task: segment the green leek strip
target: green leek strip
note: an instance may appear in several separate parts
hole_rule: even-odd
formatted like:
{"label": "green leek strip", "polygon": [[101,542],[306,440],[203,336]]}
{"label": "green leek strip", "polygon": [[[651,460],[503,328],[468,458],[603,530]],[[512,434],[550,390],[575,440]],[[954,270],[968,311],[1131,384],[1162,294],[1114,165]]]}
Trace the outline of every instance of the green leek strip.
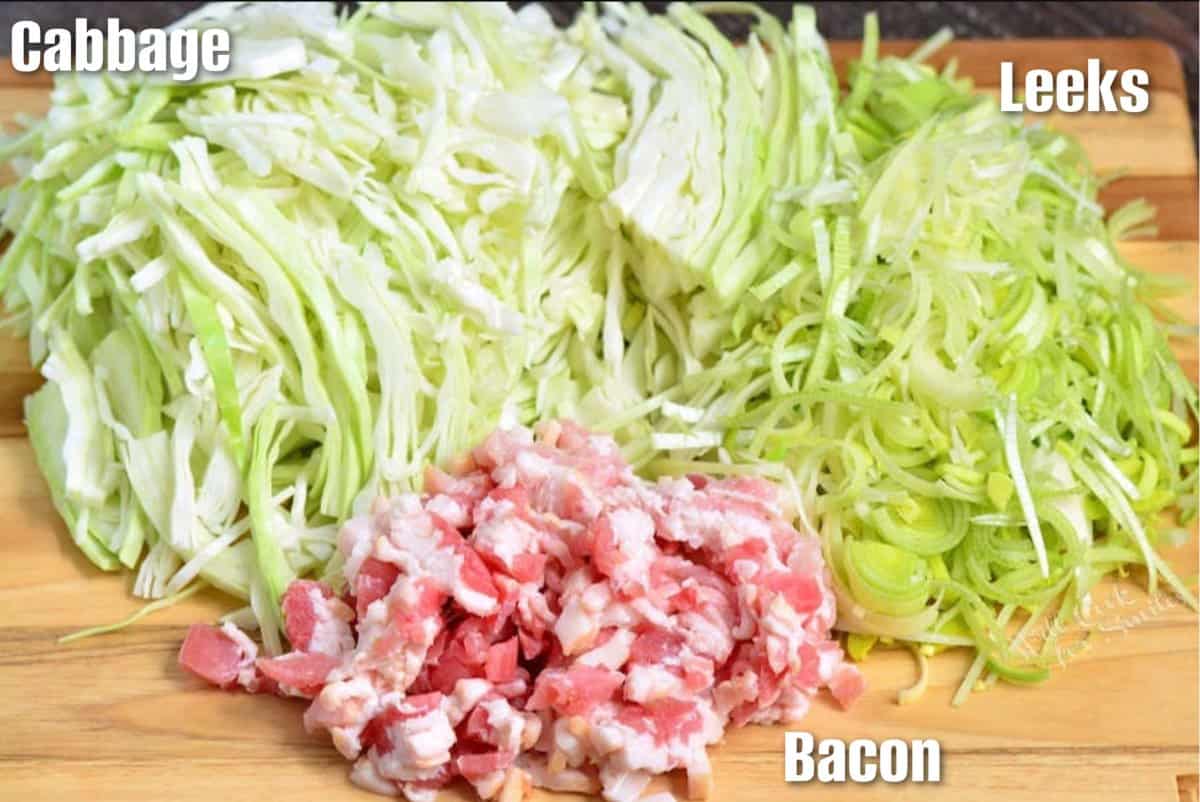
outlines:
{"label": "green leek strip", "polygon": [[912,686],[898,691],[896,701],[901,706],[916,703],[925,693],[928,686],[928,660],[926,655],[918,648],[914,646],[910,650],[917,664],[918,672],[918,678]]}
{"label": "green leek strip", "polygon": [[[972,662],[951,701],[952,706],[959,707],[964,703],[974,687],[982,671],[990,659],[987,653],[981,650]],[[1016,609],[1016,605],[1004,605],[996,619],[997,626],[1002,627],[1007,624]]]}
{"label": "green leek strip", "polygon": [[196,594],[208,586],[204,581],[196,581],[190,586],[172,595],[148,603],[127,617],[115,623],[87,628],[62,636],[57,641],[60,645],[100,635],[119,631],[138,622],[143,618],[153,613],[170,607]]}
{"label": "green leek strip", "polygon": [[[1042,681],[1049,677],[1045,669],[1027,669],[1015,668],[991,659],[987,663],[990,672],[1003,678],[1014,682],[1028,684]],[[1017,631],[1008,647],[1008,652],[1011,656],[1020,648],[1049,605],[1043,605],[1032,610],[1026,620]]]}
{"label": "green leek strip", "polygon": [[974,690],[975,684],[987,662],[987,657],[980,651],[973,660],[963,678],[951,701],[952,707],[959,707],[966,701],[970,694]]}
{"label": "green leek strip", "polygon": [[951,41],[953,37],[953,33],[950,28],[945,27],[940,29],[933,35],[919,46],[909,57],[910,61],[918,64],[924,61]]}
{"label": "green leek strip", "polygon": [[810,390],[824,380],[834,346],[835,332],[843,316],[850,292],[850,250],[851,222],[848,217],[842,216],[836,220],[833,242],[832,270],[825,310],[825,319],[819,334],[815,352],[805,377],[803,389]]}
{"label": "green leek strip", "polygon": [[1036,684],[1046,681],[1050,675],[1048,669],[1044,667],[1034,668],[1022,668],[1010,666],[995,659],[987,659],[987,668],[995,675],[1011,683],[1018,684]]}
{"label": "green leek strip", "polygon": [[923,632],[906,637],[906,639],[921,644],[928,644],[933,646],[952,647],[970,647],[976,645],[976,641],[968,637],[962,636],[946,635],[935,632]]}
{"label": "green leek strip", "polygon": [[864,25],[862,49],[849,96],[841,106],[843,113],[854,112],[861,108],[869,95],[871,89],[878,57],[879,37],[878,15],[874,12],[869,12],[864,18]]}
{"label": "green leek strip", "polygon": [[793,261],[788,264],[757,285],[751,288],[750,292],[760,301],[766,301],[778,292],[800,274],[804,268],[800,263]]}
{"label": "green leek strip", "polygon": [[918,505],[921,511],[920,518],[907,523],[899,519],[894,510],[888,507],[878,507],[869,514],[869,521],[881,538],[895,546],[919,555],[934,556],[954,549],[967,534],[968,524],[964,503],[947,500],[940,500]]}
{"label": "green leek strip", "polygon": [[1048,630],[1049,634],[1044,640],[1039,655],[1038,661],[1044,664],[1048,662],[1061,636],[1065,631],[1068,624],[1074,620],[1075,614],[1079,601],[1075,595],[1069,594],[1064,596]]}
{"label": "green leek strip", "polygon": [[[1093,493],[1109,510],[1125,531],[1133,538],[1141,553],[1143,563],[1147,568],[1149,590],[1152,594],[1156,591],[1159,561],[1140,521],[1129,506],[1128,502],[1119,489],[1111,487],[1108,481],[1081,459],[1077,459],[1072,463],[1072,468],[1076,474]],[[1187,594],[1181,598],[1188,599]]]}
{"label": "green leek strip", "polygon": [[1018,424],[1016,395],[1011,395],[1009,399],[1007,418],[1002,424],[999,411],[996,412],[997,426],[1003,433],[1005,456],[1025,519],[1029,534],[1036,550],[1039,569],[1044,578],[1048,578],[1050,573],[1045,543],[1034,503],[1021,461],[1018,439]]}
{"label": "green leek strip", "polygon": [[855,598],[874,611],[893,616],[907,616],[915,614],[926,608],[931,588],[925,562],[916,556],[886,543],[861,540],[849,540],[844,547],[844,567]]}

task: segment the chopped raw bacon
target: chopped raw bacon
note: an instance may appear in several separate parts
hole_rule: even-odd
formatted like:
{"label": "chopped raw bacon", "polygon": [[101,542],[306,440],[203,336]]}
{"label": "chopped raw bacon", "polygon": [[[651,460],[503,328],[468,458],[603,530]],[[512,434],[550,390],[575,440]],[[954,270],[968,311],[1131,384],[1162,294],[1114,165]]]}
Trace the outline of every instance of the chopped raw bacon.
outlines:
{"label": "chopped raw bacon", "polygon": [[835,670],[829,682],[829,688],[835,698],[844,709],[848,709],[865,690],[865,682],[860,671],[848,664],[842,663]]}
{"label": "chopped raw bacon", "polygon": [[203,624],[194,624],[189,629],[179,653],[179,661],[180,665],[211,684],[224,688],[233,686],[238,678],[240,665],[243,660],[242,647],[217,627]]}
{"label": "chopped raw bacon", "polygon": [[363,563],[358,573],[355,585],[356,613],[359,618],[365,616],[366,610],[371,604],[387,595],[399,574],[399,568],[392,564],[368,557]]}
{"label": "chopped raw bacon", "polygon": [[824,597],[821,586],[815,578],[786,571],[777,571],[763,576],[762,586],[783,596],[794,611],[801,612],[811,612],[819,607]]}
{"label": "chopped raw bacon", "polygon": [[518,639],[514,636],[508,640],[489,647],[485,664],[485,678],[491,682],[499,684],[510,681],[516,677],[518,668]]}
{"label": "chopped raw bacon", "polygon": [[585,715],[598,705],[611,700],[624,682],[624,677],[619,671],[576,664],[567,670],[553,669],[546,670],[537,677],[533,692],[528,701],[528,709],[535,710],[552,709],[562,715]]}
{"label": "chopped raw bacon", "polygon": [[298,580],[290,584],[281,601],[285,622],[285,631],[293,649],[300,651],[316,651],[332,655],[336,655],[353,647],[353,639],[348,626],[355,616],[351,609],[335,597],[333,590],[325,584],[306,580]]}
{"label": "chopped raw bacon", "polygon": [[318,615],[310,593],[314,591],[323,598],[325,589],[318,583],[305,580],[299,580],[292,583],[284,593],[281,602],[285,623],[286,634],[293,647],[298,650],[307,650],[318,622]]}
{"label": "chopped raw bacon", "polygon": [[637,662],[654,665],[663,663],[668,657],[680,654],[684,644],[683,638],[666,631],[658,629],[650,629],[637,635],[631,650],[631,662]]}
{"label": "chopped raw bacon", "polygon": [[456,767],[463,777],[471,781],[476,781],[492,773],[506,769],[515,762],[515,755],[498,751],[493,751],[474,754],[462,754],[456,760]]}
{"label": "chopped raw bacon", "polygon": [[523,582],[537,582],[542,575],[548,556],[544,554],[518,554],[513,557],[511,572],[513,578]]}
{"label": "chopped raw bacon", "polygon": [[762,479],[694,477],[646,482],[635,477],[613,441],[566,422],[548,422],[534,434],[522,428],[493,433],[450,473],[429,469],[424,493],[377,500],[368,514],[347,522],[338,538],[347,584],[345,602],[324,584],[299,579],[281,600],[291,653],[257,660],[257,646],[234,628],[192,627],[180,651],[180,664],[214,684],[312,698],[305,727],[329,731],[339,752],[356,762],[350,778],[362,787],[425,802],[457,776],[466,779],[483,799],[518,800],[532,787],[605,794],[609,800],[635,800],[654,774],[683,769],[693,798],[708,796],[713,782],[707,751],[728,726],[798,720],[822,687],[846,707],[863,692],[863,679],[830,636],[836,606],[818,541],[791,526],[774,486]]}
{"label": "chopped raw bacon", "polygon": [[296,695],[311,698],[320,692],[329,673],[341,663],[340,659],[321,653],[308,653],[296,651],[274,658],[259,659],[256,664],[262,674],[274,681],[282,688],[290,690]]}

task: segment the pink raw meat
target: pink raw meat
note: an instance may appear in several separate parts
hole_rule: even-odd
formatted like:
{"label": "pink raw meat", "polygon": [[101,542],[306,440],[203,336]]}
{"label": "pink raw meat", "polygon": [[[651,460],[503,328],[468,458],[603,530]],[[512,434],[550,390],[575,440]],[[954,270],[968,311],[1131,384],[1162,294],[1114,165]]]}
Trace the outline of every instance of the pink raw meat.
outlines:
{"label": "pink raw meat", "polygon": [[180,663],[216,686],[275,691],[313,699],[304,721],[309,729],[329,731],[338,750],[356,762],[350,778],[364,788],[426,802],[457,776],[466,779],[483,799],[519,800],[532,787],[603,794],[611,802],[633,802],[655,774],[683,768],[691,796],[702,797],[712,788],[707,746],[721,739],[726,726],[799,720],[821,687],[846,707],[864,691],[862,678],[830,635],[836,607],[818,541],[791,526],[773,484],[757,478],[716,479],[702,476],[647,482],[636,477],[610,437],[594,435],[569,422],[551,422],[534,434],[524,429],[496,431],[450,472],[428,470],[425,493],[378,500],[368,515],[346,522],[337,541],[344,558],[349,604],[321,583],[300,580],[289,586],[282,603],[291,653],[257,660],[255,645],[234,628],[192,627],[181,649]]}
{"label": "pink raw meat", "polygon": [[242,649],[236,642],[217,627],[201,624],[195,624],[190,627],[180,650],[179,661],[181,665],[201,678],[218,687],[229,687],[236,683],[242,658]]}

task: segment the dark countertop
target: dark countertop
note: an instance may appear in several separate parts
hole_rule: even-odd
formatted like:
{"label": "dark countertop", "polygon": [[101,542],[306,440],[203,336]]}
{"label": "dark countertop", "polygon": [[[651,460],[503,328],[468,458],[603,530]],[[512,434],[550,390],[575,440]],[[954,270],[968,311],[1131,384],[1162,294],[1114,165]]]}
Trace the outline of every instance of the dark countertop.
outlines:
{"label": "dark countertop", "polygon": [[[1014,2],[817,2],[820,31],[829,39],[851,39],[860,37],[864,13],[876,9],[884,38],[923,38],[948,25],[960,38],[1149,37],[1167,41],[1176,51],[1184,64],[1193,118],[1197,108],[1198,26],[1200,22],[1200,4],[1191,2],[1040,2],[1018,0]],[[94,21],[117,15],[129,27],[163,26],[202,4],[197,2],[9,2],[0,4],[0,30],[8,30],[14,22],[31,18],[44,26],[67,26],[79,15]],[[581,3],[547,2],[559,22],[569,20]],[[779,14],[787,15],[793,3],[769,2],[761,4]],[[1,37],[0,55],[7,55],[10,43],[8,37]],[[727,29],[733,35],[746,28],[735,20]],[[667,3],[646,3],[648,7],[659,8]]]}

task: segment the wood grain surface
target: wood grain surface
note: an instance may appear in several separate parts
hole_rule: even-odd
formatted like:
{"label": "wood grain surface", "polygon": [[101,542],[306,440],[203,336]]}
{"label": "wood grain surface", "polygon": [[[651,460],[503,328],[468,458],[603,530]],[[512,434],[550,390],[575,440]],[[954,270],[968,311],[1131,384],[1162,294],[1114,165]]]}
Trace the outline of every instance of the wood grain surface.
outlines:
{"label": "wood grain surface", "polygon": [[[120,633],[60,647],[57,637],[83,627],[112,622],[139,608],[126,575],[102,575],[74,549],[46,494],[20,421],[20,399],[38,383],[21,341],[0,337],[0,577],[0,800],[179,800],[370,799],[346,781],[346,765],[323,738],[303,733],[300,702],[211,691],[180,672],[174,657],[187,623],[211,619],[228,607],[228,600],[209,591]],[[895,692],[913,681],[914,667],[907,653],[888,652],[866,663],[870,691],[848,715],[820,699],[803,726],[821,737],[938,737],[944,750],[941,785],[789,786],[783,782],[783,729],[757,726],[734,732],[713,753],[719,801],[762,802],[784,799],[992,802],[1196,802],[1198,765],[1198,647],[1196,617],[1166,596],[1149,597],[1135,578],[1103,587],[1096,597],[1096,631],[1086,648],[1061,655],[1071,665],[1039,688],[996,687],[955,710],[947,703],[968,662],[965,654],[945,654],[932,662],[930,691],[916,706],[896,706]],[[1193,287],[1170,304],[1188,322],[1197,320],[1197,178],[1185,84],[1173,52],[1159,42],[1115,39],[1104,46],[1105,63],[1147,67],[1152,77],[1153,106],[1145,115],[1048,115],[1040,122],[1079,135],[1099,170],[1130,168],[1130,174],[1104,191],[1106,204],[1143,196],[1161,208],[1158,237],[1122,246],[1124,255],[1145,270],[1190,278]],[[994,89],[1000,57],[1051,67],[1078,64],[1089,48],[1073,41],[957,42],[947,51],[982,89]],[[46,82],[0,68],[0,118],[45,108]],[[1197,572],[1196,540],[1168,556],[1186,576]],[[1176,345],[1193,381],[1197,380],[1197,340],[1194,332]],[[834,42],[834,55],[842,65],[858,46]],[[660,784],[683,794],[679,779],[667,778]],[[470,798],[458,788],[444,798]]]}

